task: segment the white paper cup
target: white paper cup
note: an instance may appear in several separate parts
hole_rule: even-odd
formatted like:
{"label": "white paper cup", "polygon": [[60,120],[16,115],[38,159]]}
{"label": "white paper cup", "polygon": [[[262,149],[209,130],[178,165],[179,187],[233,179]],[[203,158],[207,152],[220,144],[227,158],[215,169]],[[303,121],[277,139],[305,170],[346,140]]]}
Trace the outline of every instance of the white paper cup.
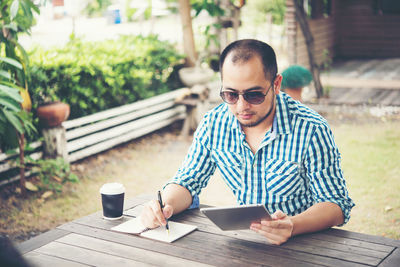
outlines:
{"label": "white paper cup", "polygon": [[122,184],[118,183],[106,183],[101,187],[100,191],[102,200],[103,214],[104,219],[111,220],[116,220],[121,218],[123,213],[124,198],[125,188]]}

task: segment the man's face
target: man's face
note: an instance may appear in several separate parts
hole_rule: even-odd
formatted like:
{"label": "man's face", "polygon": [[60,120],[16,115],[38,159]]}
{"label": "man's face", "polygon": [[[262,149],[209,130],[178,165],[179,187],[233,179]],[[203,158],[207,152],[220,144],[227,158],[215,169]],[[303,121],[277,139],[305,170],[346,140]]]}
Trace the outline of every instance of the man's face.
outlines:
{"label": "man's face", "polygon": [[[255,127],[267,121],[268,118],[272,122],[272,118],[275,113],[275,95],[279,93],[281,80],[283,78],[279,75],[275,78],[273,86],[269,91],[272,82],[266,79],[261,61],[258,56],[254,56],[246,62],[232,63],[230,55],[229,54],[223,65],[222,72],[222,90],[238,93],[243,93],[253,91],[257,91],[267,94],[264,101],[260,104],[249,104],[240,94],[238,101],[234,104],[228,104],[230,110],[236,117],[242,126],[243,127]],[[269,116],[268,114],[272,107],[272,111]]]}

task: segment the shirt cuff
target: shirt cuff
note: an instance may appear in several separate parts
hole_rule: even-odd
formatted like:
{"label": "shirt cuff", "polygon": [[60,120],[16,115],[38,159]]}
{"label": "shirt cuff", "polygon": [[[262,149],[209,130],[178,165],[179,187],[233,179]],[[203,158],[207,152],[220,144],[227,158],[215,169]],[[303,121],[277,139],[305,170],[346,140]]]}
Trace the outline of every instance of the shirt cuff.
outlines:
{"label": "shirt cuff", "polygon": [[316,203],[325,202],[329,202],[337,204],[342,210],[343,215],[344,219],[344,222],[337,226],[342,226],[346,224],[349,220],[350,218],[350,214],[351,210],[355,205],[353,201],[352,203],[352,200],[347,201],[347,200],[326,199],[325,200],[321,199],[320,199],[316,201],[318,202]]}
{"label": "shirt cuff", "polygon": [[192,203],[190,207],[187,209],[194,209],[199,208],[199,198],[197,194],[195,194],[192,198]]}
{"label": "shirt cuff", "polygon": [[164,185],[163,189],[169,184],[177,184],[183,187],[184,187],[191,193],[192,197],[192,203],[189,207],[188,209],[194,209],[199,207],[199,198],[197,194],[190,186],[186,184],[181,181],[177,180],[171,180],[171,181]]}

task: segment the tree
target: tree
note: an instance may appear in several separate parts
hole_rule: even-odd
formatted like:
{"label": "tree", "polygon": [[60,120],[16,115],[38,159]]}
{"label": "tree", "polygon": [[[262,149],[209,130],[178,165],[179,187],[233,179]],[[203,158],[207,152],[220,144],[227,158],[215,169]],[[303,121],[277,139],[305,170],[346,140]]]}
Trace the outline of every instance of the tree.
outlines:
{"label": "tree", "polygon": [[22,194],[25,195],[25,171],[24,160],[25,134],[30,134],[35,131],[30,118],[30,114],[31,102],[28,91],[28,71],[27,73],[28,58],[27,54],[23,47],[18,43],[18,34],[23,33],[30,33],[30,29],[35,21],[33,15],[34,11],[39,15],[39,10],[31,0],[2,0],[0,3],[0,25],[1,29],[0,36],[0,55],[6,55],[0,58],[0,132],[1,140],[0,144],[2,149],[12,147],[17,144],[19,148],[20,184]]}
{"label": "tree", "polygon": [[[206,28],[204,33],[206,36],[206,49],[210,49],[212,41],[219,52],[222,32],[221,30],[223,22],[222,23],[221,18],[228,10],[234,31],[234,39],[237,40],[240,14],[240,9],[245,4],[245,0],[179,0],[179,8],[182,21],[184,45],[185,52],[187,56],[187,65],[194,66],[198,56],[195,49],[192,25],[192,18],[190,14],[192,9],[195,11],[195,17],[199,15],[202,11],[206,11],[212,18],[214,18]],[[210,54],[206,52],[205,54]]]}
{"label": "tree", "polygon": [[18,146],[19,148],[20,183],[21,192],[24,196],[26,191],[25,186],[25,168],[24,163],[25,134],[30,134],[36,131],[31,122],[31,116],[26,110],[22,109],[23,98],[20,94],[20,90],[25,90],[17,86],[15,81],[6,70],[5,66],[11,66],[15,68],[22,69],[22,65],[18,62],[10,58],[0,57],[0,130],[1,148],[3,149]]}
{"label": "tree", "polygon": [[303,0],[297,1],[299,0],[293,0],[294,2],[296,18],[301,28],[303,34],[305,38],[306,42],[307,49],[310,67],[314,82],[317,98],[321,98],[323,95],[323,88],[320,79],[320,75],[319,68],[315,60],[314,55],[314,39],[308,24],[306,15],[302,6]]}
{"label": "tree", "polygon": [[184,51],[187,57],[186,65],[190,67],[194,67],[197,60],[197,55],[195,47],[193,31],[192,25],[191,10],[190,0],[179,0],[179,10],[181,18],[183,34],[183,39]]}

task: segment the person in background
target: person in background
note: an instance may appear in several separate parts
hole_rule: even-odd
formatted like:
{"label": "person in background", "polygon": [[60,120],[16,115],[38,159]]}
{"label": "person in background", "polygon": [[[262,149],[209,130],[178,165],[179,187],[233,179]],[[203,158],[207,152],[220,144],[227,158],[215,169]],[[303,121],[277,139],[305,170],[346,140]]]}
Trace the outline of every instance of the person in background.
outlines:
{"label": "person in background", "polygon": [[162,194],[165,209],[161,209],[157,198],[146,204],[140,216],[142,223],[151,228],[166,224],[166,218],[190,208],[197,208],[199,204],[199,195],[217,168],[226,184],[235,196],[239,205],[260,203],[264,204],[272,215],[273,221],[261,220],[253,223],[248,227],[263,236],[272,244],[282,244],[291,237],[303,233],[313,232],[346,223],[349,219],[351,209],[354,205],[348,193],[340,165],[340,154],[326,120],[312,110],[280,91],[282,78],[278,73],[275,53],[269,45],[258,40],[246,39],[233,42],[225,48],[220,57],[220,64],[222,83],[220,94],[224,102],[207,113],[195,132],[193,142],[183,163],[175,175],[164,187]]}

